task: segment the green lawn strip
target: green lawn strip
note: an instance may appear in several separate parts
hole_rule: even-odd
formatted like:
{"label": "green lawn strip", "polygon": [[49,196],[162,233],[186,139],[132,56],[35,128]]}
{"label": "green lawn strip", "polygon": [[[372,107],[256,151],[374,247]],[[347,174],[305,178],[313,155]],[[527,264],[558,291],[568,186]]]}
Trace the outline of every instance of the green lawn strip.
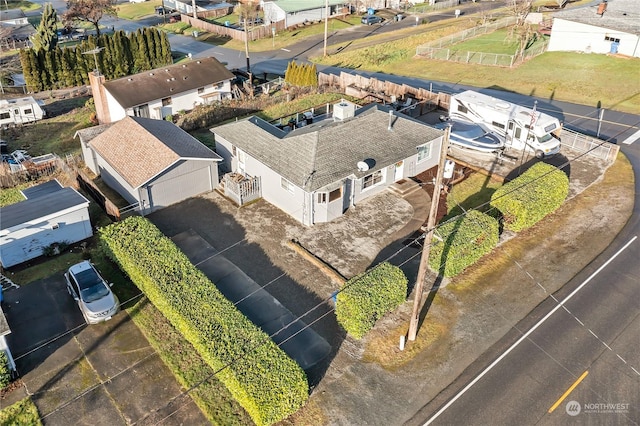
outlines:
{"label": "green lawn strip", "polygon": [[[519,46],[518,40],[511,35],[509,28],[505,28],[457,43],[447,47],[452,50],[459,51],[465,51],[500,54],[511,55],[515,54]],[[527,48],[535,48],[544,42],[544,37],[539,37]]]}
{"label": "green lawn strip", "polygon": [[74,136],[76,131],[93,125],[89,119],[92,111],[89,107],[84,106],[88,98],[82,97],[60,100],[52,97],[46,100],[45,111],[57,111],[60,107],[60,113],[54,112],[55,116],[40,121],[31,125],[7,131],[10,150],[19,149],[26,149],[33,156],[51,153],[62,155],[80,152],[80,143]]}
{"label": "green lawn strip", "polygon": [[604,55],[590,55],[568,52],[547,52],[513,68],[486,66],[425,59],[414,56],[416,46],[432,39],[437,32],[441,38],[450,31],[442,28],[427,35],[408,37],[404,39],[356,49],[349,49],[342,53],[333,54],[325,58],[311,58],[314,62],[325,65],[392,74],[397,74],[400,69],[403,76],[481,87],[486,87],[555,100],[571,102],[595,107],[600,103],[602,107],[636,114],[640,113],[640,81],[637,77],[640,58],[621,58]]}
{"label": "green lawn strip", "polygon": [[38,426],[42,425],[36,406],[29,397],[28,397],[0,410],[0,425],[19,425]]}
{"label": "green lawn strip", "polygon": [[20,191],[27,188],[32,185],[28,183],[24,183],[12,188],[0,189],[0,207],[10,205],[25,200],[25,198]]}
{"label": "green lawn strip", "polygon": [[463,213],[463,210],[475,209],[479,206],[484,206],[478,210],[485,212],[490,208],[488,204],[492,194],[503,184],[480,173],[473,173],[467,178],[459,183],[455,184],[447,196],[447,214],[443,221]]}
{"label": "green lawn strip", "polygon": [[155,8],[162,5],[162,0],[152,0],[139,3],[123,3],[117,6],[117,17],[120,18],[130,20],[135,20],[151,15],[155,14]]}
{"label": "green lawn strip", "polygon": [[[225,386],[214,376],[211,367],[205,363],[193,347],[166,319],[147,299],[143,299],[131,308],[127,309],[131,317],[153,347],[181,385],[186,389],[199,385],[189,394],[194,401],[212,424],[237,425],[246,425],[254,423],[246,412],[233,398]],[[201,385],[197,384],[208,377],[212,377]]]}
{"label": "green lawn strip", "polygon": [[5,4],[3,1],[4,9],[15,9],[19,8],[26,12],[37,10],[43,7],[38,3],[27,1],[21,0],[23,1],[15,1],[7,0]]}

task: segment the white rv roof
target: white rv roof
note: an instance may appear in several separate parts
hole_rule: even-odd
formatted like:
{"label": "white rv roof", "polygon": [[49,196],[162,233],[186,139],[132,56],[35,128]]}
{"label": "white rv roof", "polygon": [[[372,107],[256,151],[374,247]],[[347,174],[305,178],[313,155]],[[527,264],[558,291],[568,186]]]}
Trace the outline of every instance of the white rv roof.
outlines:
{"label": "white rv roof", "polygon": [[32,97],[25,97],[21,98],[9,99],[4,99],[0,100],[0,108],[4,108],[12,106],[19,106],[32,104],[36,104],[41,105]]}

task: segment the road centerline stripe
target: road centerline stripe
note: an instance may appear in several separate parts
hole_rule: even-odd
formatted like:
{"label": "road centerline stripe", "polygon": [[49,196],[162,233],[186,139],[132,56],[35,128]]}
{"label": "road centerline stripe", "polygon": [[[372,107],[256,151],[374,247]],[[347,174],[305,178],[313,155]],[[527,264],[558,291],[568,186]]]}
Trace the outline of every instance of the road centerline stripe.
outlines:
{"label": "road centerline stripe", "polygon": [[588,371],[585,371],[569,388],[552,406],[548,411],[549,414],[553,412],[566,398],[581,382],[588,374]]}
{"label": "road centerline stripe", "polygon": [[[638,238],[636,235],[621,248],[611,257],[559,303],[552,309],[513,344],[460,391],[452,398],[423,425],[428,426],[434,421],[456,401],[482,378],[523,341],[539,327],[552,315],[574,296],[578,292],[625,250]],[[621,360],[622,358],[618,355]]]}

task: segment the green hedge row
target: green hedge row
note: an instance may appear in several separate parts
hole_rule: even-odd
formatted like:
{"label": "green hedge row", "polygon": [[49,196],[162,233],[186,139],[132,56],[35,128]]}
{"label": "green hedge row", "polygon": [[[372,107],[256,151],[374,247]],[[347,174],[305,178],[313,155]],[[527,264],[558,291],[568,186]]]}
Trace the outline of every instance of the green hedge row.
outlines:
{"label": "green hedge row", "polygon": [[538,162],[520,176],[496,190],[492,196],[490,204],[501,212],[503,219],[503,225],[505,229],[517,232],[529,228],[561,206],[569,193],[569,179],[564,172],[549,164]]}
{"label": "green hedge row", "polygon": [[9,363],[8,357],[5,351],[0,349],[0,391],[6,387],[7,387],[11,380],[11,372],[9,367]]}
{"label": "green hedge row", "polygon": [[406,300],[408,280],[400,268],[384,262],[367,272],[351,279],[345,283],[343,289],[337,296],[335,312],[339,323],[348,333],[357,339],[361,338],[372,329],[376,321],[384,315],[397,307]]}
{"label": "green hedge row", "polygon": [[499,241],[499,225],[497,219],[475,210],[470,210],[467,214],[460,216],[438,228],[435,232],[429,255],[429,265],[431,269],[447,277],[455,276],[486,254],[492,251]]}
{"label": "green hedge row", "polygon": [[113,259],[156,307],[195,348],[214,371],[219,371],[217,376],[258,425],[267,425],[280,421],[298,410],[307,401],[309,389],[304,371],[220,293],[204,274],[194,266],[182,252],[149,221],[140,217],[131,217],[121,222],[110,225],[100,230],[100,240],[108,256]]}

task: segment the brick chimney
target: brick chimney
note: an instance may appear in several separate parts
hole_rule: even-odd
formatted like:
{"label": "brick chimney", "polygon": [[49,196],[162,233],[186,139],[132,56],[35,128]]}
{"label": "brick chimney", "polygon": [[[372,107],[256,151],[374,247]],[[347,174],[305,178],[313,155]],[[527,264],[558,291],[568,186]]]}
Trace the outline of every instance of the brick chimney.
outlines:
{"label": "brick chimney", "polygon": [[96,116],[100,124],[104,124],[111,123],[111,121],[106,93],[103,84],[105,81],[105,76],[94,72],[89,72],[89,79],[96,110]]}

